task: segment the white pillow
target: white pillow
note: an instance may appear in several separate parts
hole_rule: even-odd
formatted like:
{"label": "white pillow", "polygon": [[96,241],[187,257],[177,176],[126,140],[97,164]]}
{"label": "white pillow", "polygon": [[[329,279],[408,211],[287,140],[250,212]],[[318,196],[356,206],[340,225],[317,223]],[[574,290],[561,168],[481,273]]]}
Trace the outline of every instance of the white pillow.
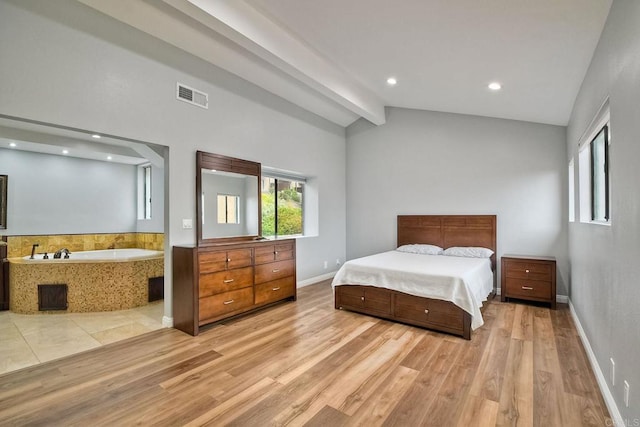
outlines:
{"label": "white pillow", "polygon": [[463,257],[484,258],[490,258],[494,252],[490,249],[482,247],[451,247],[444,250],[443,255]]}
{"label": "white pillow", "polygon": [[408,245],[404,245],[397,248],[397,251],[418,254],[435,255],[439,255],[443,253],[443,249],[439,246],[426,244],[410,244]]}

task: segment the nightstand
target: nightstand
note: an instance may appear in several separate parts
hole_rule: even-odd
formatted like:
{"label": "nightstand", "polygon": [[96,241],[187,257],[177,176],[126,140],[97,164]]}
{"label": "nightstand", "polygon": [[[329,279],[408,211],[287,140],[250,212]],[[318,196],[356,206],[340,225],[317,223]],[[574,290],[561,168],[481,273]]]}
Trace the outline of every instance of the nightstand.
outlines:
{"label": "nightstand", "polygon": [[552,309],[556,309],[556,261],[554,257],[517,255],[504,255],[501,259],[501,300],[505,301],[509,298],[513,298],[532,301],[536,301],[549,303]]}

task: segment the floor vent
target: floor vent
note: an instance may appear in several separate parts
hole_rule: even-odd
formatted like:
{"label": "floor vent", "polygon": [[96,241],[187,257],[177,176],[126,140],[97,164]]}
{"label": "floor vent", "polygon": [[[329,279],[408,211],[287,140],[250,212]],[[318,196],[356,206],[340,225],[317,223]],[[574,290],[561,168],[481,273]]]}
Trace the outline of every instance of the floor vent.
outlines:
{"label": "floor vent", "polygon": [[40,311],[59,310],[65,310],[68,308],[67,295],[67,290],[68,288],[66,284],[43,284],[38,286],[38,305]]}
{"label": "floor vent", "polygon": [[194,89],[182,84],[178,82],[177,85],[177,99],[203,108],[208,109],[208,94]]}

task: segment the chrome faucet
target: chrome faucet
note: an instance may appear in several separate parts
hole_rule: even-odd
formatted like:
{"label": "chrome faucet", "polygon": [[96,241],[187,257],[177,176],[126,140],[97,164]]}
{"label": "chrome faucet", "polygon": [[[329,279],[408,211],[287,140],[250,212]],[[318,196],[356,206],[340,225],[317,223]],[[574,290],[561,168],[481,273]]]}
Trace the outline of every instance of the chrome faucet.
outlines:
{"label": "chrome faucet", "polygon": [[39,245],[39,243],[36,243],[32,245],[32,249],[30,259],[34,259],[36,247],[40,246]]}
{"label": "chrome faucet", "polygon": [[64,258],[67,259],[69,259],[70,252],[66,247],[55,252],[53,258],[55,259],[59,259],[61,258],[63,253],[65,254]]}

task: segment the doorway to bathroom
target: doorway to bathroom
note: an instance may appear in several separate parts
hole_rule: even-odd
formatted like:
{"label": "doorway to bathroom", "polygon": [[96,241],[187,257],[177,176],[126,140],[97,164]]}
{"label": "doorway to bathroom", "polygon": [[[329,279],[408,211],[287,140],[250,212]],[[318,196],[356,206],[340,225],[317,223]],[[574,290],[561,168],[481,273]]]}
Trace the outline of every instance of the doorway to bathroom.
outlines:
{"label": "doorway to bathroom", "polygon": [[[6,258],[0,283],[8,310],[0,311],[0,373],[11,371],[131,337],[163,327],[164,307],[162,278],[166,261],[165,240],[168,231],[165,219],[168,208],[166,183],[168,147],[111,135],[0,115],[0,175],[7,175],[6,224],[0,233]],[[67,299],[63,310],[41,310],[38,305],[38,288],[48,284],[67,284]],[[103,260],[86,261],[81,267],[80,258],[97,255],[106,256],[133,249],[144,250],[155,262],[135,258],[103,265]],[[32,266],[36,258],[40,258],[41,266]]]}

